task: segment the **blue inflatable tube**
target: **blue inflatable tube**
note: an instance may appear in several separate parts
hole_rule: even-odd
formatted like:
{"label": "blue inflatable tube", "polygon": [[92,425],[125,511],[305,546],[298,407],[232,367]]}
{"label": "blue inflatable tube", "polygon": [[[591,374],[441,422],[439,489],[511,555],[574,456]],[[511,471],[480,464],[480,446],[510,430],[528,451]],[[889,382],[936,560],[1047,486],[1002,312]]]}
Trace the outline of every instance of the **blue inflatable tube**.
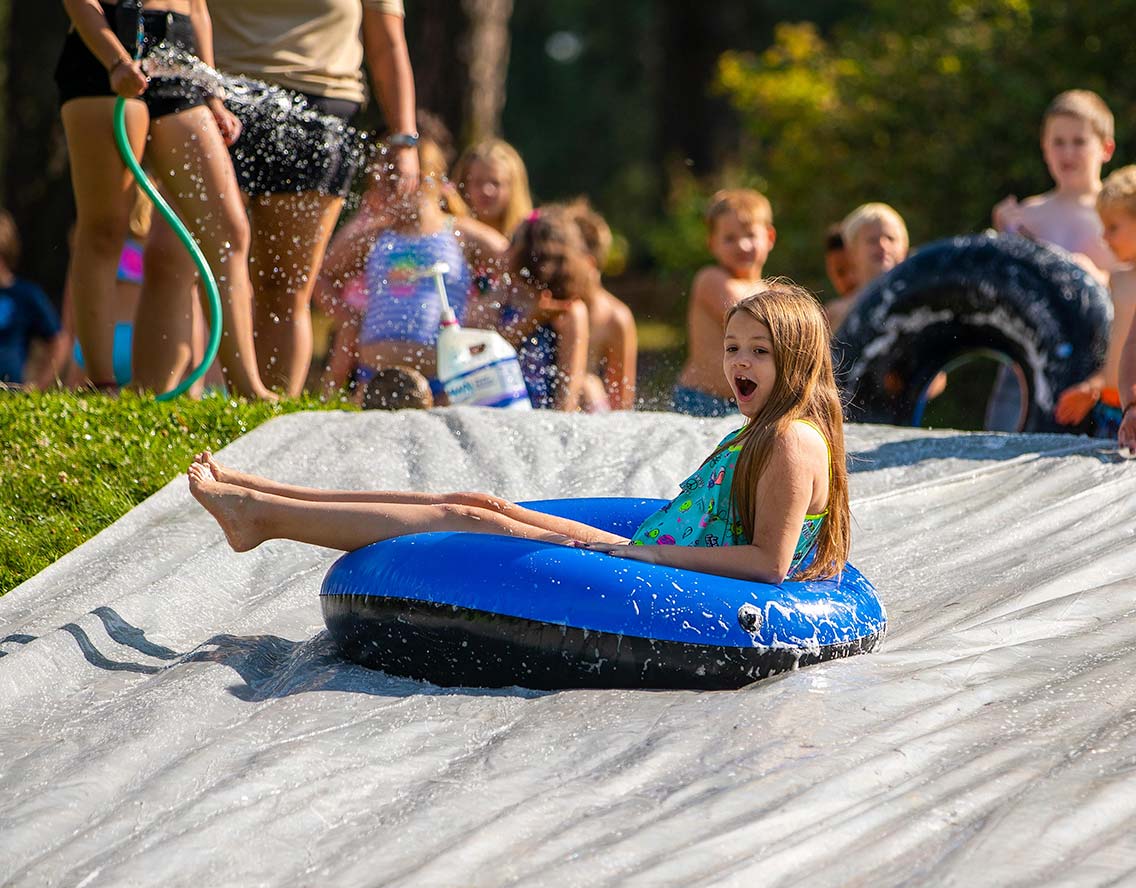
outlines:
{"label": "blue inflatable tube", "polygon": [[[340,557],[328,572],[321,589],[321,607],[330,634],[348,659],[369,667],[446,686],[556,688],[733,688],[800,666],[874,650],[886,631],[886,615],[872,585],[850,564],[837,579],[769,585],[615,558],[602,553],[487,534],[425,533],[378,542]],[[628,536],[665,501],[641,499],[574,499],[526,503],[530,507]]]}

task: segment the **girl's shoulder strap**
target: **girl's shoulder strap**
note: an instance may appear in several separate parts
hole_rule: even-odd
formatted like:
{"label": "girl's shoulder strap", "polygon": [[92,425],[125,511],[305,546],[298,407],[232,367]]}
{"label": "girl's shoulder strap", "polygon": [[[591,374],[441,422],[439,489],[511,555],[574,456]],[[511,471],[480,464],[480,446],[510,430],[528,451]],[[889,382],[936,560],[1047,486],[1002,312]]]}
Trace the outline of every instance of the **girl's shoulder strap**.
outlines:
{"label": "girl's shoulder strap", "polygon": [[793,421],[805,425],[816,431],[825,445],[826,449],[828,470],[830,481],[832,476],[832,458],[831,447],[827,438],[824,433],[816,423],[809,419],[800,418]]}

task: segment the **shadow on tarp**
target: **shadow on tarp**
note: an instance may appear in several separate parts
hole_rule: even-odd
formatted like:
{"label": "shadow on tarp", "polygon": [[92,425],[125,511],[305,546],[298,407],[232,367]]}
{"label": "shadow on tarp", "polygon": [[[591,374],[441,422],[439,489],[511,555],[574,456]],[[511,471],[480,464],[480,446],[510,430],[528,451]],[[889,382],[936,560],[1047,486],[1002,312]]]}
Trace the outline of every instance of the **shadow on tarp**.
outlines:
{"label": "shadow on tarp", "polygon": [[1086,457],[1105,464],[1125,461],[1114,441],[1067,435],[1009,435],[992,433],[950,437],[921,436],[899,441],[884,442],[871,449],[849,451],[849,469],[850,473],[865,472],[912,465],[934,459],[944,460],[1007,461],[1029,456],[1040,458]]}
{"label": "shadow on tarp", "polygon": [[[213,663],[231,668],[243,683],[230,686],[228,691],[240,700],[254,702],[317,691],[343,691],[388,697],[437,696],[458,695],[476,697],[501,696],[532,698],[549,693],[520,688],[445,688],[425,682],[390,675],[351,663],[344,659],[325,631],[303,641],[295,641],[272,635],[242,636],[223,634],[213,636],[191,651],[182,653],[147,640],[144,629],[130,624],[110,607],[100,607],[90,612],[100,619],[109,637],[118,644],[132,649],[156,662],[115,659],[101,651],[83,628],[71,622],[60,628],[73,637],[86,661],[97,669],[151,675],[188,663]],[[0,643],[28,644],[35,640],[34,636],[20,634],[0,639]]]}

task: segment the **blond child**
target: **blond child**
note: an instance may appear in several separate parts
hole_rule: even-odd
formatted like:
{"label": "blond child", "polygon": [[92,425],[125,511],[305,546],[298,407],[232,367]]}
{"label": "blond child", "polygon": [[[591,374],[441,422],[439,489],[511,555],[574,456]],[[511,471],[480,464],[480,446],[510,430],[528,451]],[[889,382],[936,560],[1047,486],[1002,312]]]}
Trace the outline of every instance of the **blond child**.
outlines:
{"label": "blond child", "polygon": [[456,183],[461,197],[468,206],[474,218],[488,225],[507,237],[511,235],[516,226],[532,212],[533,206],[526,168],[520,155],[512,145],[500,139],[489,139],[473,145],[464,151],[453,168],[451,179]]}
{"label": "blond child", "polygon": [[[1091,431],[1096,437],[1111,438],[1118,435],[1123,416],[1120,383],[1122,356],[1136,313],[1136,271],[1130,265],[1136,261],[1136,165],[1130,165],[1113,172],[1104,182],[1097,197],[1097,207],[1103,229],[1103,237],[1113,255],[1126,265],[1111,274],[1111,294],[1114,310],[1114,317],[1105,364],[1096,374],[1060,393],[1055,410],[1055,417],[1060,424],[1078,425],[1088,418],[1091,423]],[[1130,390],[1123,406],[1130,406],[1133,399]]]}
{"label": "blond child", "polygon": [[565,208],[579,229],[594,267],[591,286],[585,300],[589,324],[587,373],[582,394],[582,408],[587,412],[633,409],[635,398],[637,357],[637,330],[633,315],[629,307],[606,289],[602,282],[602,272],[607,262],[612,243],[612,232],[603,217],[592,208],[586,198],[580,197]]}
{"label": "blond child", "polygon": [[870,202],[857,207],[841,223],[841,234],[848,266],[851,288],[851,292],[827,303],[825,308],[832,330],[836,330],[843,322],[868,284],[906,259],[909,247],[909,236],[904,220],[894,208],[883,202]]}
{"label": "blond child", "polygon": [[726,314],[744,298],[764,289],[763,268],[776,239],[770,203],[765,196],[751,189],[721,190],[713,196],[705,217],[708,230],[708,245],[715,262],[697,272],[693,280],[687,317],[688,335],[688,355],[673,392],[673,409],[677,412],[706,417],[731,415],[736,408],[730,383],[723,375],[721,366],[722,330]]}
{"label": "blond child", "polygon": [[1071,253],[1080,264],[1105,283],[1116,262],[1104,239],[1095,201],[1101,188],[1101,167],[1111,159],[1115,148],[1113,115],[1099,95],[1087,90],[1069,90],[1058,95],[1045,111],[1042,122],[1041,149],[1048,170],[1055,184],[1054,189],[1019,202],[1013,194],[1005,198],[992,209],[993,226],[1000,231],[1020,233],[1030,238],[1058,246]]}

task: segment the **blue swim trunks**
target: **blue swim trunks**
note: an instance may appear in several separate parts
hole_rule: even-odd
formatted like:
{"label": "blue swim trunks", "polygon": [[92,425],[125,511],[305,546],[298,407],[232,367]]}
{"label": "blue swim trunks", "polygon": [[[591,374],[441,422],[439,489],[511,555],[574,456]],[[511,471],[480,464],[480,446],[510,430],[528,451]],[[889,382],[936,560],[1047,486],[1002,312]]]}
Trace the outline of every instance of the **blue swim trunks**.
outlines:
{"label": "blue swim trunks", "polygon": [[730,416],[737,413],[737,406],[732,398],[720,398],[698,390],[682,386],[677,384],[673,390],[672,401],[672,408],[674,412],[701,417],[715,417]]}
{"label": "blue swim trunks", "polygon": [[[113,336],[112,364],[116,385],[125,386],[130,383],[132,376],[132,323],[120,322],[115,325]],[[73,347],[73,359],[80,368],[86,369],[80,345],[76,338]]]}
{"label": "blue swim trunks", "polygon": [[1121,408],[1098,402],[1090,412],[1089,417],[1091,425],[1091,437],[1095,438],[1115,440],[1118,436],[1119,428],[1123,420],[1123,414]]}

